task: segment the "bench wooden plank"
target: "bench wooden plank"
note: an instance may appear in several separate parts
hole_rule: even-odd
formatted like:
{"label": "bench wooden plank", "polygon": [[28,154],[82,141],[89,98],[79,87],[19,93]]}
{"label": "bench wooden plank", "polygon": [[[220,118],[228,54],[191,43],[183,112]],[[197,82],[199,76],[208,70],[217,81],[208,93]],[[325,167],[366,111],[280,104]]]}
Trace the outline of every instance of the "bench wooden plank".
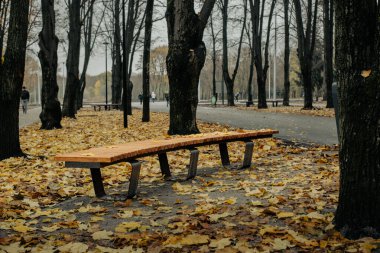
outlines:
{"label": "bench wooden plank", "polygon": [[133,142],[90,149],[66,154],[58,155],[54,158],[56,161],[73,162],[96,163],[113,163],[118,161],[125,160],[162,152],[167,152],[173,150],[213,144],[221,142],[224,142],[253,139],[266,138],[270,137],[279,132],[275,130],[262,129],[264,130],[248,130],[233,132],[218,132],[178,137],[172,139],[154,140],[149,140]]}

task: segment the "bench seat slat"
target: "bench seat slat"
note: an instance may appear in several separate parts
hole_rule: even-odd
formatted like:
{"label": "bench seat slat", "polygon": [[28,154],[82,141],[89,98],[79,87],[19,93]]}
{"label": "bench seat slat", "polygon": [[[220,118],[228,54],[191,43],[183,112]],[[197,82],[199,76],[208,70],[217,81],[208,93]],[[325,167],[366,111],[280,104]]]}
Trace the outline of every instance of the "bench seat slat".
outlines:
{"label": "bench seat slat", "polygon": [[93,148],[86,150],[59,155],[55,157],[55,161],[94,163],[112,163],[128,159],[131,159],[161,152],[167,152],[172,150],[214,144],[221,142],[225,142],[250,139],[255,139],[271,137],[274,134],[279,133],[276,130],[264,129],[262,130],[247,130],[235,132],[222,132],[208,133],[175,138],[171,139],[155,140],[147,140],[107,146],[105,147]]}

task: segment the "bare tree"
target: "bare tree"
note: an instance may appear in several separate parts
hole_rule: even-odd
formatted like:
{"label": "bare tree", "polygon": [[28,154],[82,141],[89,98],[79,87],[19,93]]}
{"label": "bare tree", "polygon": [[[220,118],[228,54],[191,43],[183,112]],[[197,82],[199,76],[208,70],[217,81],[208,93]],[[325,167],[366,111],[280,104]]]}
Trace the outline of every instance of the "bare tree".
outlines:
{"label": "bare tree", "polygon": [[248,1],[244,0],[244,13],[242,23],[242,27],[240,35],[238,44],[238,48],[235,66],[231,77],[229,71],[228,48],[228,37],[227,32],[228,14],[228,10],[229,0],[223,0],[222,10],[223,22],[223,78],[227,88],[227,96],[228,106],[234,106],[234,84],[236,76],[238,72],[240,62],[240,58],[245,26],[247,17],[247,2]]}
{"label": "bare tree", "polygon": [[323,0],[324,24],[324,80],[326,88],[326,97],[327,103],[326,108],[334,108],[332,97],[333,70],[333,35],[334,19],[333,21],[334,15],[334,8],[332,0]]}
{"label": "bare tree", "polygon": [[40,114],[41,123],[42,123],[41,129],[45,129],[49,130],[62,127],[60,123],[62,118],[61,108],[60,103],[57,97],[58,93],[57,76],[57,59],[58,39],[55,33],[55,21],[54,0],[41,0],[42,17],[43,25],[42,30],[39,35],[39,46],[40,48],[39,57],[42,70],[42,89],[41,98],[42,110]]}
{"label": "bare tree", "polygon": [[305,22],[301,4],[301,0],[293,0],[294,5],[295,9],[295,13],[297,26],[298,50],[297,51],[301,70],[302,82],[304,89],[304,109],[313,109],[313,89],[312,78],[313,60],[315,45],[316,37],[318,5],[318,0],[307,0],[306,7],[306,26]]}
{"label": "bare tree", "polygon": [[194,10],[194,0],[168,0],[167,5],[166,18],[167,22],[169,43],[169,50],[167,58],[167,67],[170,89],[170,119],[169,134],[190,134],[199,132],[196,122],[196,113],[198,101],[198,86],[200,73],[204,65],[206,56],[206,47],[203,41],[203,34],[209,17],[215,4],[215,0],[206,0],[198,16]]}
{"label": "bare tree", "polygon": [[380,39],[380,25],[379,16],[380,4],[375,0],[365,0],[361,1],[349,0],[334,0],[336,28],[335,36],[335,59],[337,74],[339,101],[339,138],[340,184],[339,201],[334,221],[337,229],[345,236],[349,238],[368,237],[380,238],[380,155],[380,105],[379,101],[380,93],[380,78],[379,74],[380,68],[380,51],[379,47]]}
{"label": "bare tree", "polygon": [[268,18],[266,37],[264,48],[264,56],[262,53],[263,30],[265,11],[265,1],[255,0],[249,0],[250,2],[251,15],[252,31],[253,43],[254,47],[253,47],[256,71],[257,75],[258,93],[258,108],[267,108],[266,95],[266,88],[265,86],[267,78],[267,73],[269,66],[269,41],[270,37],[271,25],[276,0],[272,0]]}
{"label": "bare tree", "polygon": [[283,105],[285,106],[289,106],[290,88],[290,82],[289,78],[290,74],[290,30],[289,9],[289,0],[283,0],[284,10],[284,30],[285,36],[284,41],[285,39],[284,47],[285,45],[284,52],[284,88]]}
{"label": "bare tree", "polygon": [[10,3],[9,30],[8,29],[7,47],[4,56],[4,62],[0,60],[0,140],[0,160],[10,157],[23,155],[20,147],[19,134],[19,108],[21,91],[23,83],[27,37],[28,22],[29,0],[12,0]]}
{"label": "bare tree", "polygon": [[149,100],[150,90],[150,59],[151,43],[151,39],[153,20],[153,16],[154,0],[147,0],[146,11],[145,9],[146,14],[145,23],[144,49],[143,60],[143,109],[142,122],[149,122],[150,118]]}

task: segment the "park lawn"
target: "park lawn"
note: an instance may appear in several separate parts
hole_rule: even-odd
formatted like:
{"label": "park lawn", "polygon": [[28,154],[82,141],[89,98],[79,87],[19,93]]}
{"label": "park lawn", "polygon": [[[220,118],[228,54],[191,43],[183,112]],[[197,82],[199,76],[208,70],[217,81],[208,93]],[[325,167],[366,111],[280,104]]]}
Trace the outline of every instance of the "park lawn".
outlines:
{"label": "park lawn", "polygon": [[[63,119],[63,129],[48,131],[40,131],[38,123],[20,130],[22,149],[28,154],[28,158],[12,158],[0,162],[0,252],[130,252],[268,252],[282,250],[293,252],[327,251],[342,252],[369,252],[379,246],[380,242],[369,238],[353,241],[342,238],[333,228],[332,221],[338,198],[338,160],[336,147],[312,146],[285,143],[277,139],[257,140],[251,169],[241,170],[222,168],[216,146],[201,147],[198,175],[193,181],[164,181],[160,174],[158,159],[154,157],[144,158],[138,197],[132,200],[117,202],[97,200],[94,196],[89,171],[85,169],[67,169],[51,159],[57,154],[99,146],[155,138],[167,138],[168,118],[166,114],[152,113],[151,123],[141,123],[141,112],[136,110],[129,120],[129,129],[122,128],[122,112],[100,112],[81,110],[76,120]],[[106,190],[112,194],[126,193],[130,165],[122,163],[102,169]],[[168,154],[173,175],[184,178],[188,161],[188,151],[179,151]],[[229,144],[231,162],[241,161],[245,149],[241,143]],[[200,131],[205,132],[234,130],[231,128],[215,124],[199,123]]]}

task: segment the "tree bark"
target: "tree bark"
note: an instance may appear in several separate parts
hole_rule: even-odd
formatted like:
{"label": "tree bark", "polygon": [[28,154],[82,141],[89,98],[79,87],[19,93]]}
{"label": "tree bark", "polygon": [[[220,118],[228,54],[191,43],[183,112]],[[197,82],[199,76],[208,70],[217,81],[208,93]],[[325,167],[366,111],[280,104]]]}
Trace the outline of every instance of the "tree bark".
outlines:
{"label": "tree bark", "polygon": [[9,28],[8,32],[7,47],[4,57],[4,62],[0,64],[0,150],[0,160],[15,156],[23,155],[20,147],[19,136],[19,113],[20,97],[23,83],[25,64],[25,59],[28,25],[29,0],[12,0],[10,8]]}
{"label": "tree bark", "polygon": [[126,43],[125,47],[125,51],[122,53],[125,54],[125,61],[123,61],[123,71],[125,71],[126,75],[126,80],[127,88],[122,92],[125,92],[125,102],[127,105],[127,111],[128,115],[132,115],[132,111],[131,102],[132,90],[130,86],[129,88],[130,81],[129,68],[129,64],[131,52],[133,41],[133,37],[136,20],[135,19],[135,0],[129,0],[128,3],[128,11],[126,27],[125,36],[126,34],[126,41],[123,43]]}
{"label": "tree bark", "polygon": [[333,71],[333,21],[334,23],[333,16],[334,11],[333,6],[333,0],[323,0],[324,18],[324,50],[325,48],[324,57],[324,79],[326,87],[326,93],[327,103],[326,108],[334,108],[333,102],[332,95]]}
{"label": "tree bark", "polygon": [[42,111],[40,114],[40,119],[42,124],[41,129],[50,130],[56,128],[62,128],[61,123],[62,116],[60,103],[58,99],[57,68],[57,59],[58,39],[55,33],[55,21],[54,0],[41,0],[42,18],[43,23],[42,30],[39,35],[39,44],[40,50],[38,55],[39,57],[42,70],[42,88],[41,97]]}
{"label": "tree bark", "polygon": [[213,20],[212,13],[210,16],[210,24],[212,39],[212,47],[213,45],[212,52],[212,95],[216,98],[217,98],[216,85],[216,36],[214,31]]}
{"label": "tree bark", "polygon": [[77,111],[76,103],[77,99],[77,96],[80,84],[79,77],[79,68],[80,48],[81,26],[80,13],[81,1],[76,0],[72,0],[69,4],[69,34],[68,32],[69,45],[67,59],[66,63],[67,71],[67,77],[66,86],[63,105],[62,115],[65,117],[75,118],[75,115]]}
{"label": "tree bark", "polygon": [[166,17],[168,30],[169,46],[169,50],[166,61],[169,80],[170,94],[170,119],[169,134],[188,134],[199,133],[196,121],[196,113],[198,101],[198,86],[200,73],[204,65],[206,54],[206,47],[203,41],[203,33],[216,0],[206,0],[202,8],[201,12],[197,15],[194,10],[194,0],[167,0],[167,6]]}
{"label": "tree bark", "polygon": [[121,102],[122,82],[121,84],[122,78],[121,53],[121,36],[120,29],[121,31],[120,20],[120,0],[115,0],[114,15],[115,22],[114,41],[114,66],[112,76],[112,84],[113,82],[112,91],[112,103],[115,104],[120,104]]}
{"label": "tree bark", "polygon": [[289,0],[285,0],[283,1],[284,7],[284,20],[285,38],[284,61],[284,89],[283,106],[289,106],[290,88],[290,82],[289,78],[290,74],[290,31],[289,10]]}
{"label": "tree bark", "polygon": [[147,0],[146,10],[145,29],[144,43],[143,66],[143,109],[142,122],[149,122],[150,120],[149,96],[150,94],[150,59],[151,43],[151,39],[153,20],[153,14],[154,0]]}
{"label": "tree bark", "polygon": [[379,47],[380,37],[380,25],[378,17],[379,4],[374,0],[355,1],[351,0],[335,0],[335,4],[336,38],[335,36],[336,60],[339,99],[340,149],[339,153],[340,167],[340,186],[339,201],[335,217],[336,228],[347,238],[370,237],[380,238],[380,155],[380,105],[379,101],[380,93],[380,51]]}

